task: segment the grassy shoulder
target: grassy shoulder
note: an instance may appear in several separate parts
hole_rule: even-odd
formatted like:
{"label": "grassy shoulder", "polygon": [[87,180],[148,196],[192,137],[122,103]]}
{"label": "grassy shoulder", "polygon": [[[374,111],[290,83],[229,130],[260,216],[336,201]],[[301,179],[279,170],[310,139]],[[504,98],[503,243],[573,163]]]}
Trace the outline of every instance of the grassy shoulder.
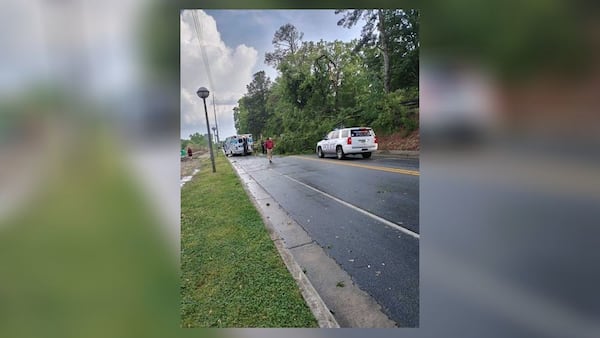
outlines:
{"label": "grassy shoulder", "polygon": [[259,214],[245,192],[229,163],[222,155],[216,158],[217,173],[212,173],[210,160],[203,160],[200,172],[181,189],[181,323],[183,327],[317,327],[317,323],[302,297],[295,282],[287,270],[270,238]]}

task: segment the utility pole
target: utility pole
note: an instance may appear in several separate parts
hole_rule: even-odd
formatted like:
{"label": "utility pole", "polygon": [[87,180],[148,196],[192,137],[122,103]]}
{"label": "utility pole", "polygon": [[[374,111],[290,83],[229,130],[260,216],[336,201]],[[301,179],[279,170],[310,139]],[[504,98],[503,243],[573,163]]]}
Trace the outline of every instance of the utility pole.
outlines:
{"label": "utility pole", "polygon": [[218,124],[217,122],[216,111],[215,98],[214,93],[212,97],[213,103],[213,109],[215,121],[215,130],[216,128],[215,135],[216,135],[217,143],[221,142],[220,141],[219,136]]}

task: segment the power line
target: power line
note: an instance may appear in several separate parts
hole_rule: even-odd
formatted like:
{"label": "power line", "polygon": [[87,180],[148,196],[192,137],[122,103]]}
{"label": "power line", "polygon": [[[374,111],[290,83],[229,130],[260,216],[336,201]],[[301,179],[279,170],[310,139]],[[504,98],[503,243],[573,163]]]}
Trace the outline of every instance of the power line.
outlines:
{"label": "power line", "polygon": [[217,131],[217,140],[219,137],[218,122],[217,122],[215,101],[216,99],[214,82],[213,81],[208,62],[208,58],[206,54],[206,50],[202,46],[203,35],[202,26],[199,21],[196,10],[192,10],[192,16],[194,24],[194,27],[199,46],[201,52],[201,56],[212,92],[213,104],[213,109],[215,122],[215,126]]}
{"label": "power line", "polygon": [[192,16],[193,18],[195,31],[201,53],[201,57],[205,68],[211,89],[214,91],[214,84],[212,80],[212,77],[208,63],[208,59],[207,57],[205,47],[204,49],[202,45],[203,37],[202,26],[199,21],[196,11],[192,11]]}

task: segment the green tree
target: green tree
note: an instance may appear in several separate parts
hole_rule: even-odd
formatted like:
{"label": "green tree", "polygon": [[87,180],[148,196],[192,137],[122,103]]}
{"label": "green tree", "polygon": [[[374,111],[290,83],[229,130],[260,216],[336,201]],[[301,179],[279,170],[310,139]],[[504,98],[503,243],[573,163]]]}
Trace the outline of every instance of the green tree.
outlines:
{"label": "green tree", "polygon": [[181,144],[181,148],[183,149],[187,149],[185,148],[189,147],[187,146],[193,142],[190,140],[184,139],[179,140],[182,142],[180,142]]}
{"label": "green tree", "polygon": [[259,71],[253,75],[253,79],[251,83],[247,85],[247,92],[238,102],[237,120],[234,113],[234,121],[238,121],[235,127],[239,127],[238,132],[242,132],[246,131],[255,135],[259,135],[262,131],[268,118],[267,101],[271,85],[271,81],[264,71]]}
{"label": "green tree", "polygon": [[355,49],[375,46],[381,53],[381,60],[378,54],[369,63],[373,66],[380,66],[382,70],[382,82],[385,93],[389,93],[397,89],[409,86],[418,86],[419,27],[419,12],[415,10],[337,10],[335,14],[343,14],[342,18],[338,21],[338,25],[349,28],[359,23],[361,19],[365,22],[362,29],[361,38]]}
{"label": "green tree", "polygon": [[[376,43],[381,51],[383,58],[383,79],[384,89],[386,93],[390,92],[390,84],[391,80],[390,67],[390,53],[389,38],[387,30],[388,22],[386,12],[391,10],[378,9],[380,10],[336,10],[335,14],[345,14],[338,22],[338,25],[348,28],[353,27],[362,19],[366,22],[362,29],[360,44],[356,47],[360,48],[366,44]],[[374,33],[377,29],[379,36]]]}
{"label": "green tree", "polygon": [[390,91],[410,87],[418,87],[419,73],[419,50],[420,46],[419,33],[419,12],[416,10],[398,10],[394,11],[386,11],[385,14],[389,33],[391,49],[390,59],[391,67],[390,72],[391,76]]}
{"label": "green tree", "polygon": [[201,135],[201,134],[197,132],[189,136],[190,138],[191,143],[196,144],[194,145],[206,146],[208,143],[208,141],[205,135]]}
{"label": "green tree", "polygon": [[276,67],[289,55],[293,55],[299,47],[304,34],[304,33],[298,31],[294,25],[289,23],[280,27],[275,33],[272,41],[275,51],[265,53],[265,63],[272,66]]}
{"label": "green tree", "polygon": [[234,114],[233,114],[236,131],[247,130],[248,130],[247,117],[247,111],[243,105],[243,98],[239,100],[238,101],[238,106],[237,106],[233,108]]}

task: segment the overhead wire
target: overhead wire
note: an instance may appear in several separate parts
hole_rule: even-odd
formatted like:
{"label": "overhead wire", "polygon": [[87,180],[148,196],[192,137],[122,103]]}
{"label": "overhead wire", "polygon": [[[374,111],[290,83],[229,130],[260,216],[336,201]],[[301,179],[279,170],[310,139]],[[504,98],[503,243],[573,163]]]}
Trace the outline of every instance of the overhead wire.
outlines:
{"label": "overhead wire", "polygon": [[216,107],[215,100],[216,102],[215,88],[212,76],[208,62],[208,58],[206,54],[206,49],[202,46],[203,37],[203,33],[202,26],[198,18],[197,11],[193,9],[191,12],[194,25],[194,28],[201,52],[201,56],[211,89],[212,93],[213,105],[213,109],[215,122],[216,134],[219,135],[218,124],[216,113]]}

